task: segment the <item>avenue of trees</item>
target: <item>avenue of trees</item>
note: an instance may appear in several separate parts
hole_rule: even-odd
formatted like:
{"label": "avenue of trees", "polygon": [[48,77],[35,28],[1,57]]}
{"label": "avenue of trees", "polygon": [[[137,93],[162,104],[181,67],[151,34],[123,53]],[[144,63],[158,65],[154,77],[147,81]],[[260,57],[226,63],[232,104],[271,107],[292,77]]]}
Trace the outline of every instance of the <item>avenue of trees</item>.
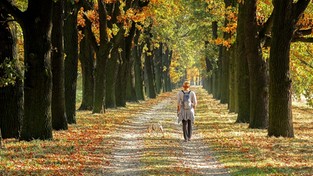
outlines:
{"label": "avenue of trees", "polygon": [[[156,97],[160,93],[170,91],[185,79],[189,79],[197,84],[201,75],[203,87],[222,103],[228,103],[229,111],[238,113],[237,122],[249,123],[249,127],[267,129],[269,136],[293,137],[291,102],[293,97],[303,95],[310,101],[312,99],[311,78],[305,80],[300,76],[311,72],[313,51],[312,46],[306,43],[313,43],[313,6],[310,0],[257,0],[244,1],[240,0],[202,0],[196,1],[180,0],[29,0],[0,0],[0,71],[1,75],[0,86],[0,131],[3,138],[17,138],[21,140],[44,139],[53,139],[52,130],[66,130],[69,124],[76,123],[76,100],[77,78],[80,70],[82,77],[82,101],[78,110],[89,110],[95,113],[105,113],[105,109],[126,106],[127,101],[138,101]],[[294,86],[291,80],[299,84]]]}
{"label": "avenue of trees", "polygon": [[[294,137],[291,105],[293,97],[305,95],[310,102],[311,90],[309,84],[299,84],[294,86],[295,90],[293,91],[292,80],[299,83],[306,82],[295,75],[301,70],[307,73],[309,67],[312,62],[310,57],[301,57],[299,56],[312,53],[311,47],[313,30],[312,12],[313,8],[310,0],[299,0],[295,2],[292,0],[286,0],[282,1],[276,0],[271,1],[267,0],[235,1],[230,0],[218,1],[213,1],[207,0],[208,10],[214,16],[219,16],[224,13],[224,19],[219,18],[212,22],[212,38],[204,42],[212,48],[216,44],[218,53],[215,57],[211,55],[206,55],[205,60],[206,73],[205,87],[215,98],[220,99],[221,103],[228,103],[230,111],[238,113],[237,122],[249,123],[249,128],[255,128],[268,129],[268,136],[275,136]],[[296,60],[301,59],[301,64],[291,60],[290,53],[298,53]],[[222,12],[215,9],[224,5],[224,12]],[[300,46],[309,49],[300,51]],[[298,42],[292,47],[294,42]],[[291,71],[290,65],[293,66]]]}

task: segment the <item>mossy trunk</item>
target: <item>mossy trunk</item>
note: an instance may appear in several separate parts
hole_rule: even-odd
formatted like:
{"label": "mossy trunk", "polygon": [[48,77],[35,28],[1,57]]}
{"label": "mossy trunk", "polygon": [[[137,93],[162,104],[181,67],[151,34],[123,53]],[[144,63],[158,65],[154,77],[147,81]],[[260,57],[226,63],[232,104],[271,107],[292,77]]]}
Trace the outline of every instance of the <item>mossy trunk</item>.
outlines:
{"label": "mossy trunk", "polygon": [[52,0],[42,0],[40,1],[29,1],[27,12],[25,16],[25,22],[23,30],[24,34],[25,60],[25,64],[27,68],[25,72],[25,84],[24,91],[25,95],[24,112],[24,117],[22,121],[22,125],[20,139],[22,140],[45,139],[52,139],[52,125],[51,110],[52,76],[50,59],[51,61],[51,43],[52,17]]}
{"label": "mossy trunk", "polygon": [[[15,82],[12,86],[11,84],[5,85],[5,81],[1,79],[0,94],[0,134],[2,130],[2,138],[18,138],[19,136],[20,127],[21,123],[20,123],[23,116],[23,86],[22,75],[23,75],[18,58],[17,37],[16,28],[15,24],[9,23],[3,23],[0,27],[0,47],[0,64],[9,61],[14,65],[11,65],[12,71],[15,71],[17,75],[16,76]],[[0,21],[6,21],[9,15],[2,9],[0,9]],[[5,71],[2,67],[0,70],[0,78],[6,78],[9,76],[5,74]],[[0,137],[1,140],[1,134]]]}

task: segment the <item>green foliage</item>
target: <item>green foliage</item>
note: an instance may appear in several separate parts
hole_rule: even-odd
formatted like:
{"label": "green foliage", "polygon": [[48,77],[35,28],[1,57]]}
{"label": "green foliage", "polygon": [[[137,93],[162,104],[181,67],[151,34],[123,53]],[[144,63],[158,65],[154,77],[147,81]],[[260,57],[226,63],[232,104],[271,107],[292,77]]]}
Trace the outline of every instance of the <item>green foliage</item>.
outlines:
{"label": "green foliage", "polygon": [[291,53],[291,77],[293,82],[292,87],[294,97],[299,99],[304,96],[306,99],[307,103],[311,106],[313,106],[313,77],[309,76],[313,74],[313,63],[312,59],[313,55],[313,45],[311,44],[307,44],[299,42],[292,44]]}
{"label": "green foliage", "polygon": [[0,87],[6,87],[4,86],[14,85],[17,79],[23,79],[23,74],[22,76],[18,70],[17,71],[16,65],[18,64],[16,60],[10,60],[7,58],[6,58],[3,63],[0,64],[0,70],[4,71],[3,72],[3,76],[0,77]]}
{"label": "green foliage", "polygon": [[[170,0],[166,1],[162,1],[159,3],[150,5],[153,12],[152,19],[153,17],[153,25],[151,31],[155,41],[165,43],[173,52],[172,71],[171,73],[179,74],[181,78],[185,74],[185,70],[189,68],[196,67],[201,70],[201,63],[206,53],[204,43],[210,39],[212,32],[211,25],[214,18],[207,10],[207,5],[205,1],[199,1]],[[218,55],[213,48],[210,52],[211,55]],[[169,15],[169,10],[172,13]],[[177,75],[173,77],[177,78]]]}
{"label": "green foliage", "polygon": [[21,11],[25,11],[27,9],[28,5],[28,0],[14,0],[12,1],[14,5],[20,9]]}

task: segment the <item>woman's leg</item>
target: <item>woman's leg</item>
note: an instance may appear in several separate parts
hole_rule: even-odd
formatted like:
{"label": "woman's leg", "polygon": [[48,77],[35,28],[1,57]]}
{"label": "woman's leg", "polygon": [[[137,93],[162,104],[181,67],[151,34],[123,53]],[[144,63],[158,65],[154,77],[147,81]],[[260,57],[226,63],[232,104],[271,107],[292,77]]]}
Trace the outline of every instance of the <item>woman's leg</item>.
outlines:
{"label": "woman's leg", "polygon": [[190,140],[192,135],[192,125],[191,120],[188,120],[188,140]]}
{"label": "woman's leg", "polygon": [[187,126],[188,124],[186,120],[182,120],[182,124],[184,139],[187,140],[188,139],[188,135]]}

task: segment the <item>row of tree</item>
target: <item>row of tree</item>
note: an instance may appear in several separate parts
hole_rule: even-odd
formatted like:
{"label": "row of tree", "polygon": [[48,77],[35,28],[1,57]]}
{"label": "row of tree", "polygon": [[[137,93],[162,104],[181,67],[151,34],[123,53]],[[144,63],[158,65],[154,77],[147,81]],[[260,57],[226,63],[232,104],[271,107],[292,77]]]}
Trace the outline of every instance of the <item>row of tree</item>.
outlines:
{"label": "row of tree", "polygon": [[[67,124],[76,123],[76,96],[78,69],[78,60],[80,60],[83,80],[83,98],[80,110],[90,110],[94,113],[103,113],[106,108],[112,108],[126,105],[126,101],[133,101],[144,100],[146,95],[150,98],[154,98],[163,91],[171,91],[172,85],[169,74],[172,57],[172,49],[165,43],[152,41],[153,36],[151,29],[153,25],[153,21],[149,12],[150,4],[157,3],[156,1],[139,0],[129,1],[89,1],[85,0],[73,1],[60,0],[56,1],[50,0],[30,0],[26,1],[19,0],[13,1],[5,0],[0,2],[0,29],[2,34],[0,39],[1,45],[0,57],[2,65],[8,60],[10,67],[14,67],[15,75],[25,75],[23,76],[14,76],[13,84],[7,81],[1,86],[0,123],[2,137],[7,138],[14,137],[22,140],[43,139],[52,139],[52,129],[64,130],[68,128]],[[24,67],[19,66],[16,45],[17,37],[11,21],[17,21],[23,32],[24,44]],[[8,67],[1,67],[1,78],[7,77]],[[16,5],[21,3],[25,10]]]}
{"label": "row of tree", "polygon": [[[249,128],[268,128],[268,136],[275,136],[294,137],[291,103],[292,105],[292,97],[290,69],[290,50],[292,42],[312,42],[310,36],[312,33],[313,23],[305,16],[305,11],[310,4],[310,0],[300,0],[296,2],[289,0],[280,1],[274,0],[272,5],[267,1],[258,2],[260,1],[255,0],[240,2],[229,0],[225,0],[219,3],[207,1],[209,7],[224,4],[225,8],[225,19],[220,28],[217,21],[212,21],[212,39],[205,42],[207,47],[213,47],[219,53],[217,59],[212,58],[207,54],[205,59],[206,71],[208,76],[205,82],[205,88],[223,103],[228,103],[230,111],[238,113],[237,122],[249,123]],[[223,29],[221,34],[223,39],[218,40],[218,28]],[[263,6],[268,8],[269,12],[265,13],[261,11],[263,2]],[[265,59],[266,51],[270,47],[269,59]],[[211,43],[220,44],[216,47]],[[232,28],[233,24],[237,24],[235,28]]]}

